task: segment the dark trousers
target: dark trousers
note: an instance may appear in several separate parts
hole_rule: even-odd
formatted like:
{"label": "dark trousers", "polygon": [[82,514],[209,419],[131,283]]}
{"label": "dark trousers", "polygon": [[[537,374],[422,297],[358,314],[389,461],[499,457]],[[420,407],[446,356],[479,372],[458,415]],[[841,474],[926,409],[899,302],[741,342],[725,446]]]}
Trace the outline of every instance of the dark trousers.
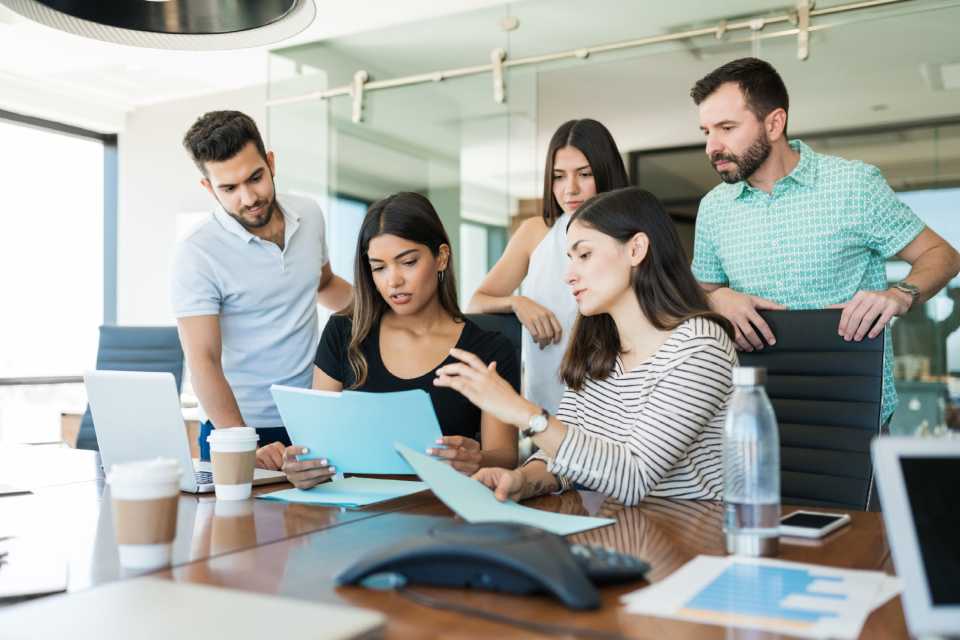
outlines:
{"label": "dark trousers", "polygon": [[[255,430],[259,436],[258,447],[264,446],[273,442],[280,442],[287,446],[291,445],[289,437],[284,427],[274,427],[270,428],[259,428]],[[209,444],[206,439],[214,429],[213,423],[208,420],[200,424],[200,430],[198,440],[201,461],[210,461],[210,456]]]}

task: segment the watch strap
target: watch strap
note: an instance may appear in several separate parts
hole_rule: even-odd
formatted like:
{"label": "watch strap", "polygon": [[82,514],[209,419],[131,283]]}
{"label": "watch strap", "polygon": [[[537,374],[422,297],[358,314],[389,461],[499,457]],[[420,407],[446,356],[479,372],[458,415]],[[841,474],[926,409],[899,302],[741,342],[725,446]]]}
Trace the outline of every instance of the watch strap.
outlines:
{"label": "watch strap", "polygon": [[905,281],[899,281],[892,286],[894,288],[911,296],[911,305],[916,302],[920,292],[919,288],[917,286]]}

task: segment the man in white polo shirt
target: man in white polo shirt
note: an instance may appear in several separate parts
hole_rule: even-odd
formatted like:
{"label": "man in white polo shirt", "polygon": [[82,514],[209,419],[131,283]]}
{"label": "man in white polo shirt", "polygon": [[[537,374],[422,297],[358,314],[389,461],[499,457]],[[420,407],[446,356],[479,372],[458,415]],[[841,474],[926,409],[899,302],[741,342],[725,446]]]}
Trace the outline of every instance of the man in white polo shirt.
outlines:
{"label": "man in white polo shirt", "polygon": [[202,115],[187,132],[182,142],[203,175],[201,183],[220,205],[177,246],[173,265],[172,302],[195,391],[208,420],[200,427],[201,460],[210,456],[206,436],[215,427],[247,426],[256,428],[260,437],[257,465],[278,470],[282,465],[284,447],[290,444],[269,390],[272,383],[310,388],[319,333],[316,303],[336,311],[348,305],[353,291],[350,285],[330,271],[323,216],[318,204],[305,198],[275,193],[275,160],[273,152],[267,152],[255,123],[248,115],[234,111],[216,111]]}

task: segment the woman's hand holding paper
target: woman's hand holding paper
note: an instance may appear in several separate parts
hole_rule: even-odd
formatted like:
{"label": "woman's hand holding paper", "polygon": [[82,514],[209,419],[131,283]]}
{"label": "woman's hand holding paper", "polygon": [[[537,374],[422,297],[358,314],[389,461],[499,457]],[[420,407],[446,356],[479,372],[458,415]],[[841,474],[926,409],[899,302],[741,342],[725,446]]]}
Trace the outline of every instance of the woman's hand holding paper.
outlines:
{"label": "woman's hand holding paper", "polygon": [[295,444],[285,449],[282,471],[287,475],[287,479],[298,489],[308,489],[320,483],[330,480],[336,472],[335,468],[328,465],[327,459],[298,460],[298,456],[310,453],[307,448]]}
{"label": "woman's hand holding paper", "polygon": [[502,502],[508,500],[518,501],[526,497],[526,479],[520,469],[512,470],[500,468],[484,468],[472,476],[493,491],[496,498]]}
{"label": "woman's hand holding paper", "polygon": [[427,449],[427,454],[434,456],[449,463],[454,469],[466,475],[471,475],[477,472],[482,465],[482,454],[480,445],[476,440],[460,436],[446,436],[437,440],[437,444],[443,446]]}

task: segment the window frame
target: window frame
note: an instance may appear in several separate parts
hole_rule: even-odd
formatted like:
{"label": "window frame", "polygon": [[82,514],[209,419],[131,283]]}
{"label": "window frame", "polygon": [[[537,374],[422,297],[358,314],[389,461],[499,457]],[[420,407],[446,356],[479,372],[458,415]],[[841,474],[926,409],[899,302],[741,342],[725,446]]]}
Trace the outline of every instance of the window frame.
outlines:
{"label": "window frame", "polygon": [[[117,246],[118,198],[118,135],[114,133],[103,133],[61,122],[0,109],[0,121],[76,137],[96,140],[103,144],[103,299],[102,324],[116,324],[117,312]],[[73,383],[82,381],[81,377],[72,376],[0,378],[0,385]]]}

